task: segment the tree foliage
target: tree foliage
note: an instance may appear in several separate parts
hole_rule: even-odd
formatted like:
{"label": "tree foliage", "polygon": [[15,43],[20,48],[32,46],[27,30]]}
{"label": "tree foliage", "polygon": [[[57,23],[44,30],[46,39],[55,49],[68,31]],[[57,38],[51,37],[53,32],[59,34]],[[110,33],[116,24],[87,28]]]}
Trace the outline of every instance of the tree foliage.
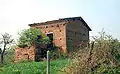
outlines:
{"label": "tree foliage", "polygon": [[[110,35],[106,34],[104,30],[103,29],[100,33],[99,31],[99,36],[93,36],[93,41],[97,43],[102,46],[102,45],[109,44],[107,45],[111,48],[110,49],[108,49],[112,51],[110,52],[112,56],[113,55],[116,60],[120,60],[120,41],[116,38],[112,37],[112,35]],[[104,48],[103,51],[105,51]]]}
{"label": "tree foliage", "polygon": [[40,29],[33,28],[29,28],[29,29],[22,30],[19,34],[19,36],[20,36],[18,41],[18,45],[24,47],[25,46],[29,46],[27,47],[37,44],[48,44],[50,40],[49,41],[49,37],[47,37],[41,33],[43,32],[40,31]]}

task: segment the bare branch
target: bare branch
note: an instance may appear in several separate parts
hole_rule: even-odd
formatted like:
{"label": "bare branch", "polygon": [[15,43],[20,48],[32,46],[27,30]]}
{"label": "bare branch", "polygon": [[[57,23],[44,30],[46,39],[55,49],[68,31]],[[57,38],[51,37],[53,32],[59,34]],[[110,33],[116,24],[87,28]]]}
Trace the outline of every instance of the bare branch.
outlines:
{"label": "bare branch", "polygon": [[1,52],[1,63],[3,63],[4,57],[3,57],[5,52],[8,48],[7,49],[8,45],[10,45],[15,41],[11,38],[13,37],[7,33],[3,33],[5,34],[1,34],[2,38],[0,38],[1,41],[0,42],[1,45],[3,45],[3,48]]}

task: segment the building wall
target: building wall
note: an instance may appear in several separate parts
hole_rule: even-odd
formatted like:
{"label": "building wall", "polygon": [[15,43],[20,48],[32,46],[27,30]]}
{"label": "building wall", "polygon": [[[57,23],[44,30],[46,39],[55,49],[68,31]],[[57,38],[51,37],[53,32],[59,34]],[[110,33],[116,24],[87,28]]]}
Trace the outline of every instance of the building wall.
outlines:
{"label": "building wall", "polygon": [[23,60],[35,60],[35,53],[34,49],[35,51],[35,47],[31,46],[33,47],[28,48],[30,47],[20,48],[15,49],[14,55],[15,53],[14,59],[15,57],[15,62],[17,62]]}
{"label": "building wall", "polygon": [[57,46],[61,48],[59,49],[63,52],[67,52],[66,47],[66,26],[65,22],[60,22],[58,23],[50,24],[46,25],[32,26],[34,28],[38,28],[43,32],[41,33],[46,34],[53,33],[53,43]]}
{"label": "building wall", "polygon": [[80,47],[83,41],[84,42],[88,42],[89,40],[89,31],[87,27],[85,27],[83,23],[79,20],[72,20],[71,22],[70,20],[66,27],[66,33],[67,41],[67,45],[68,51],[72,49],[76,49]]}

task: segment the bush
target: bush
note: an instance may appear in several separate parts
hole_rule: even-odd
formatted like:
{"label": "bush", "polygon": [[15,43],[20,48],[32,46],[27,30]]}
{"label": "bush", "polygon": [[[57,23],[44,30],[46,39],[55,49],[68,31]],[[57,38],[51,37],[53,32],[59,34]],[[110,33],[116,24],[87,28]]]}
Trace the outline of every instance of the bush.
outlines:
{"label": "bush", "polygon": [[37,44],[48,44],[50,41],[48,37],[42,34],[42,31],[41,33],[40,29],[33,28],[29,28],[29,29],[22,30],[19,34],[20,38],[19,36],[18,45],[20,47],[27,47],[25,46],[29,47]]}
{"label": "bush", "polygon": [[60,51],[59,47],[55,46],[53,46],[53,50],[50,51],[50,56],[52,60],[61,59],[66,59],[67,57],[68,56],[64,53]]}
{"label": "bush", "polygon": [[99,37],[93,37],[94,39],[94,41],[90,43],[90,46],[92,47],[88,48],[84,48],[80,50],[78,50],[78,51],[71,54],[73,57],[72,56],[72,61],[73,61],[70,66],[64,68],[63,71],[64,71],[68,74],[120,74],[120,62],[118,60],[120,52],[118,52],[120,48],[119,45],[120,47],[119,41],[115,39],[110,36],[105,34],[105,32],[101,32]]}

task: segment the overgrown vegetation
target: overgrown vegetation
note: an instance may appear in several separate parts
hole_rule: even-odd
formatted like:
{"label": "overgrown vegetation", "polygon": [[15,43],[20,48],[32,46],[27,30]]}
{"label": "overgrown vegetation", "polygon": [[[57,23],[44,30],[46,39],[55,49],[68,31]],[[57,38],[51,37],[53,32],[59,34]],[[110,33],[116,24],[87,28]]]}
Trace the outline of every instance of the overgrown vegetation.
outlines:
{"label": "overgrown vegetation", "polygon": [[[81,48],[77,51],[75,51],[69,54],[70,55],[69,59],[70,61],[69,63],[68,60],[63,60],[64,59],[66,58],[66,55],[62,54],[58,49],[58,47],[54,47],[55,50],[53,51],[51,51],[51,59],[55,61],[52,61],[51,64],[51,74],[120,74],[120,41],[114,38],[110,35],[108,35],[103,31],[99,33],[99,36],[97,36],[93,37],[93,39],[90,43],[90,47],[82,48]],[[40,62],[28,62],[22,61],[22,62],[15,64],[8,63],[10,64],[6,65],[5,66],[0,68],[1,74],[38,74],[38,73],[42,74],[46,74],[46,61]],[[20,35],[24,38],[19,39],[22,41],[19,41],[19,45],[23,47],[26,46],[31,46],[31,44],[33,44],[37,43],[37,42],[36,38],[35,40],[33,39],[33,41],[29,40],[31,38],[32,39],[28,34],[29,33],[31,34],[35,34],[34,38],[42,37],[39,44],[44,43],[44,36],[45,38],[45,45],[47,41],[48,44],[49,42],[48,38],[47,38],[43,35],[38,33],[33,30],[36,33],[31,33],[31,31],[30,31],[27,33],[23,33],[22,31]],[[12,53],[14,51],[8,51]],[[29,38],[29,39],[25,39],[28,38]],[[36,31],[38,31],[37,29]],[[62,58],[62,61],[61,59]],[[69,64],[70,63],[72,64]]]}
{"label": "overgrown vegetation", "polygon": [[43,34],[42,33],[40,30],[41,29],[32,28],[28,28],[30,29],[26,29],[20,32],[19,35],[20,36],[18,42],[18,46],[21,47],[27,47],[25,46],[29,47],[37,44],[48,44],[50,40],[49,41],[49,37],[48,37]]}
{"label": "overgrown vegetation", "polygon": [[119,61],[120,57],[120,42],[116,39],[115,39],[111,36],[110,35],[106,35],[104,31],[103,31],[98,34],[101,35],[97,37],[93,37],[93,41],[90,43],[91,47],[89,48],[87,48],[81,49],[73,54],[70,54],[73,56],[72,60],[73,58],[73,63],[69,66],[64,68],[63,71],[67,74],[120,74],[120,59]]}
{"label": "overgrown vegetation", "polygon": [[53,46],[53,48],[50,52],[50,56],[51,60],[61,59],[59,60],[63,59],[61,60],[66,59],[67,59],[67,54],[60,51],[60,48],[56,46]]}
{"label": "overgrown vegetation", "polygon": [[50,45],[50,41],[49,37],[45,36],[47,35],[41,34],[43,33],[39,30],[41,29],[33,28],[28,28],[30,29],[26,29],[20,32],[19,35],[20,36],[18,42],[18,47],[22,48],[27,47],[31,47],[31,46],[35,47],[35,61],[41,61],[43,57],[44,59],[46,57],[46,55],[48,48],[49,43]]}
{"label": "overgrown vegetation", "polygon": [[9,47],[9,50],[6,52],[8,53],[4,55],[4,65],[9,64],[15,63],[14,62],[14,51],[15,47],[13,46]]}
{"label": "overgrown vegetation", "polygon": [[43,34],[42,33],[40,30],[41,29],[32,28],[28,28],[30,29],[26,29],[20,32],[19,34],[20,36],[18,42],[18,46],[24,48],[24,47],[28,47],[35,46],[36,50],[35,48],[35,54],[36,58],[35,56],[36,61],[40,61],[42,57],[43,58],[46,58],[46,54],[47,50],[51,51],[52,55],[51,53],[51,57],[52,59],[63,58],[65,57],[65,55],[59,51],[59,47],[56,46],[52,43],[51,42],[49,38],[50,37],[48,37]]}

